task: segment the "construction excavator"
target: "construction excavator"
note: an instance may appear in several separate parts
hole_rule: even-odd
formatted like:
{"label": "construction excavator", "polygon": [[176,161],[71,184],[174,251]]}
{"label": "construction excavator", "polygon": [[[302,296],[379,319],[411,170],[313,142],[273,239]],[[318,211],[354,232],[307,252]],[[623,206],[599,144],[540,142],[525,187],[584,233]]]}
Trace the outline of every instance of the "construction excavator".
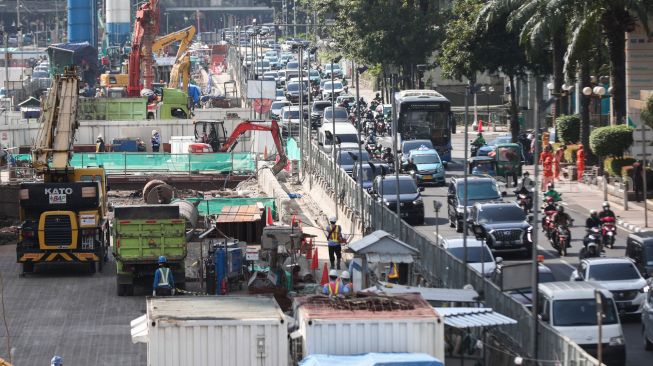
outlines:
{"label": "construction excavator", "polygon": [[277,121],[273,119],[270,121],[253,121],[247,120],[243,121],[236,126],[228,138],[222,144],[222,139],[220,136],[224,135],[224,121],[198,121],[195,125],[195,135],[199,145],[203,144],[211,148],[212,151],[219,152],[232,152],[236,146],[239,137],[249,131],[269,131],[272,135],[279,159],[271,169],[274,175],[278,174],[282,170],[286,167],[288,161],[282,141],[280,129]]}
{"label": "construction excavator", "polygon": [[22,264],[23,273],[33,272],[35,264],[57,262],[77,262],[85,264],[91,272],[100,271],[108,258],[109,234],[107,215],[106,176],[104,168],[74,168],[69,164],[78,127],[77,108],[79,97],[79,81],[74,68],[65,68],[64,74],[55,76],[48,94],[42,105],[42,113],[39,119],[40,130],[32,148],[32,160],[36,175],[43,179],[21,184],[19,192],[19,214],[21,222],[17,247],[17,261]]}

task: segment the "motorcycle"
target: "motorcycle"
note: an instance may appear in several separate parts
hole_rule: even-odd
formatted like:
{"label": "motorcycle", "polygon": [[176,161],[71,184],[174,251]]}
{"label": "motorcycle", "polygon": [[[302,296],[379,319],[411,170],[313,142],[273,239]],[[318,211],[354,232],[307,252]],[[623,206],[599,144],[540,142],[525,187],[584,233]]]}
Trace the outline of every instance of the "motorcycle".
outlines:
{"label": "motorcycle", "polygon": [[605,217],[601,219],[602,223],[602,240],[603,244],[607,247],[613,248],[614,247],[616,232],[615,218],[611,217]]}
{"label": "motorcycle", "polygon": [[555,226],[552,221],[552,217],[558,212],[555,210],[546,210],[548,211],[544,211],[544,215],[542,228],[545,233],[545,234],[550,241],[551,239],[553,235],[552,235],[555,229]]}
{"label": "motorcycle", "polygon": [[379,135],[383,136],[385,132],[385,123],[382,121],[377,121],[376,124],[376,131],[377,135]]}
{"label": "motorcycle", "polygon": [[526,193],[520,192],[516,192],[519,206],[522,208],[525,214],[529,214],[532,210],[533,206],[533,200],[532,193],[530,192]]}
{"label": "motorcycle", "polygon": [[554,234],[550,241],[554,249],[556,249],[561,256],[567,256],[567,248],[571,240],[571,233],[568,227],[564,225],[557,225],[555,228]]}
{"label": "motorcycle", "polygon": [[598,227],[594,227],[587,230],[587,233],[583,241],[584,246],[579,253],[580,259],[588,258],[593,257],[597,257],[601,256],[602,251],[601,238],[601,229]]}

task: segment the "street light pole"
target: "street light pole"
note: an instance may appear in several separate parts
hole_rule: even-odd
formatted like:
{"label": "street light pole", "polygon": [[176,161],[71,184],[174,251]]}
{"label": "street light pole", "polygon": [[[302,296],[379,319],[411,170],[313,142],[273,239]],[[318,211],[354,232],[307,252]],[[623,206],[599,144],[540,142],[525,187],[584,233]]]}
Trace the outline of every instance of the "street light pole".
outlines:
{"label": "street light pole", "polygon": [[334,195],[336,206],[336,218],[338,218],[338,205],[339,197],[338,193],[337,164],[336,141],[336,137],[335,110],[335,98],[334,77],[333,66],[340,61],[341,57],[340,55],[334,59],[331,59],[331,101],[332,123],[332,154],[333,158],[334,180]]}
{"label": "street light pole", "polygon": [[[359,166],[358,179],[360,202],[360,212],[361,224],[363,235],[365,232],[364,201],[363,179],[362,156],[362,129],[360,115],[360,103],[356,102],[356,112],[358,128],[358,138],[359,142],[358,146],[359,160]],[[355,75],[356,101],[358,101],[360,97],[359,94],[359,76],[368,69],[365,65],[354,69]]]}
{"label": "street light pole", "polygon": [[468,272],[467,268],[468,256],[467,240],[468,230],[468,163],[468,155],[469,151],[468,145],[469,141],[468,132],[468,122],[469,107],[468,98],[470,90],[474,85],[470,82],[465,88],[465,94],[464,133],[464,181],[463,218],[463,260],[465,268],[464,271],[464,282],[467,283],[468,279]]}

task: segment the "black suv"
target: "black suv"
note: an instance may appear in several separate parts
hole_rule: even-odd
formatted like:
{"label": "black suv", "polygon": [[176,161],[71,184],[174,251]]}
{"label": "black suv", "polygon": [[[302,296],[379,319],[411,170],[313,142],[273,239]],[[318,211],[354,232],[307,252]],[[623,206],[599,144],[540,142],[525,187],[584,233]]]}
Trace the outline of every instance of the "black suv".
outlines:
{"label": "black suv", "polygon": [[313,101],[311,108],[311,116],[310,116],[312,128],[316,129],[322,126],[322,117],[324,113],[325,108],[330,107],[332,103],[329,101]]}
{"label": "black suv", "polygon": [[[468,214],[471,207],[478,202],[484,202],[501,201],[502,197],[498,189],[496,181],[492,178],[488,177],[468,177],[468,199],[467,206]],[[451,227],[456,227],[457,232],[463,232],[464,204],[464,188],[465,186],[463,177],[451,177],[447,195],[448,209],[448,215]]]}
{"label": "black suv", "polygon": [[477,203],[472,207],[469,220],[473,231],[477,239],[484,240],[493,252],[510,252],[525,251],[527,257],[530,258],[533,249],[533,245],[531,236],[532,232],[532,226],[530,225],[524,212],[515,202],[508,202],[504,203]]}
{"label": "black suv", "polygon": [[423,188],[418,188],[413,178],[408,175],[400,175],[398,181],[396,176],[392,175],[384,176],[376,176],[372,185],[371,194],[379,201],[392,211],[396,211],[397,197],[397,185],[399,189],[400,209],[401,218],[412,224],[416,224],[420,225],[424,223],[424,204],[420,192],[424,190]]}
{"label": "black suv", "polygon": [[638,269],[642,274],[646,278],[653,276],[653,232],[639,232],[637,233],[633,233],[628,236],[626,250],[626,256],[632,259]]}

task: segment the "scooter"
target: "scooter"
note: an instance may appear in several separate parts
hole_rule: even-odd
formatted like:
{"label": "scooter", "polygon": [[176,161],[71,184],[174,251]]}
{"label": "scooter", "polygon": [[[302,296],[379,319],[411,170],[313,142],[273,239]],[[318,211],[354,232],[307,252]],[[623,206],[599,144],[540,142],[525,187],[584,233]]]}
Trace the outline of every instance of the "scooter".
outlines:
{"label": "scooter", "polygon": [[558,212],[555,210],[546,210],[548,211],[544,211],[544,216],[542,226],[544,232],[548,239],[550,240],[552,239],[555,228],[555,226],[552,221],[552,217]]}
{"label": "scooter", "polygon": [[579,255],[580,259],[595,257],[601,256],[603,252],[601,242],[601,231],[599,227],[595,227],[587,230],[587,234],[583,240],[584,247],[580,250]]}
{"label": "scooter", "polygon": [[517,200],[519,205],[523,210],[525,214],[529,214],[532,210],[533,206],[533,200],[532,193],[530,192],[526,193],[522,192],[516,192],[517,196]]}
{"label": "scooter", "polygon": [[601,219],[602,223],[602,242],[606,247],[613,248],[614,246],[616,234],[615,218],[611,217],[605,217]]}

